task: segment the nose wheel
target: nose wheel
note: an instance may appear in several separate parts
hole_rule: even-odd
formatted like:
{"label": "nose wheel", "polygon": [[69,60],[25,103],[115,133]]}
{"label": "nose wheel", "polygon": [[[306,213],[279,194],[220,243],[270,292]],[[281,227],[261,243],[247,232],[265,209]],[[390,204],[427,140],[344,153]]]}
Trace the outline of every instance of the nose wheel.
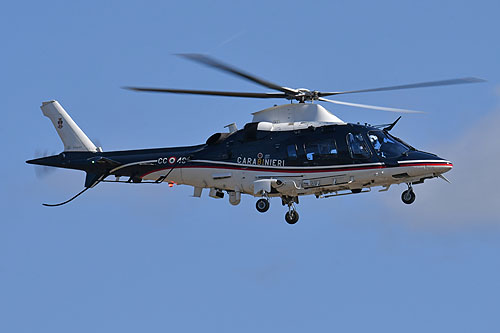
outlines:
{"label": "nose wheel", "polygon": [[411,183],[409,183],[408,186],[408,190],[406,190],[402,193],[401,197],[402,201],[406,204],[411,204],[415,201],[416,197],[416,196],[411,185]]}

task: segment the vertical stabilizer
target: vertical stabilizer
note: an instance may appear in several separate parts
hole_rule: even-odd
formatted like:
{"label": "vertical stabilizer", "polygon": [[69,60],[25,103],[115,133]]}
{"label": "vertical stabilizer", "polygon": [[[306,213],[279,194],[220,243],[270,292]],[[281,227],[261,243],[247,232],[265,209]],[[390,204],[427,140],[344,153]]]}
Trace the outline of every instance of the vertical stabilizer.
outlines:
{"label": "vertical stabilizer", "polygon": [[72,119],[59,103],[53,100],[47,102],[43,102],[41,107],[42,113],[51,120],[58,134],[63,142],[64,147],[64,151],[87,151],[96,152],[98,149]]}

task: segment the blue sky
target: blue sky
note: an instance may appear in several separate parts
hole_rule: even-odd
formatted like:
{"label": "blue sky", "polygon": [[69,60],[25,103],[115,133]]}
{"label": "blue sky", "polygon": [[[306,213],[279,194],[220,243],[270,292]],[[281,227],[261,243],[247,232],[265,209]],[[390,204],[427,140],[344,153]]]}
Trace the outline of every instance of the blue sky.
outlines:
{"label": "blue sky", "polygon": [[[304,2],[300,1],[112,2],[29,1],[4,3],[0,15],[2,99],[4,119],[0,124],[3,145],[0,238],[0,332],[15,332],[260,331],[433,332],[491,332],[500,329],[500,222],[497,168],[500,88],[499,3],[495,1],[384,1]],[[183,52],[206,53],[281,85],[322,90],[347,90],[475,75],[489,81],[483,84],[352,95],[342,101],[424,110],[426,115],[405,115],[393,132],[415,146],[453,160],[455,167],[448,175],[451,185],[437,179],[416,187],[417,201],[408,207],[398,199],[405,187],[397,185],[389,191],[329,199],[303,198],[298,208],[302,220],[292,227],[283,222],[284,209],[273,199],[269,213],[257,213],[254,198],[245,197],[237,208],[222,200],[190,198],[192,188],[142,185],[102,184],[67,206],[54,209],[42,207],[40,203],[61,201],[82,189],[84,176],[80,172],[61,170],[37,179],[32,166],[23,163],[38,151],[60,152],[63,147],[50,123],[39,110],[42,101],[57,99],[92,140],[111,150],[198,144],[233,121],[240,127],[251,120],[250,114],[280,101],[142,94],[119,89],[131,85],[264,92],[260,87],[174,56]],[[343,120],[353,122],[386,123],[396,119],[395,114],[324,105]]]}

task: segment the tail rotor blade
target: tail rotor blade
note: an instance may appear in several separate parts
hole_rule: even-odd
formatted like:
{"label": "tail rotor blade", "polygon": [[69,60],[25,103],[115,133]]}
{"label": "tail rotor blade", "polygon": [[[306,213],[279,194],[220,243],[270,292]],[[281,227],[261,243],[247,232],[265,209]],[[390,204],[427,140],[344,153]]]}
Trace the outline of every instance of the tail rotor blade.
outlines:
{"label": "tail rotor blade", "polygon": [[[45,178],[46,177],[56,171],[56,168],[40,165],[33,165],[35,176],[39,179]],[[43,152],[37,149],[36,151],[35,149],[34,157],[35,159],[50,156],[48,152],[48,150],[44,150]],[[55,155],[55,153],[54,153],[50,155]]]}

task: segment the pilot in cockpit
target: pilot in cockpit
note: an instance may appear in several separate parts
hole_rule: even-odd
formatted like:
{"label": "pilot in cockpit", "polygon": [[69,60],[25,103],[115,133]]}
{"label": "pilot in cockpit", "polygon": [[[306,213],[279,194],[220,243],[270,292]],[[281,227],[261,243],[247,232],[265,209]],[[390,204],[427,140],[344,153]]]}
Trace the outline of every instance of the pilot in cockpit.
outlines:
{"label": "pilot in cockpit", "polygon": [[370,134],[369,137],[370,141],[372,144],[376,152],[380,157],[385,158],[384,152],[381,149],[382,145],[377,136],[373,134]]}

